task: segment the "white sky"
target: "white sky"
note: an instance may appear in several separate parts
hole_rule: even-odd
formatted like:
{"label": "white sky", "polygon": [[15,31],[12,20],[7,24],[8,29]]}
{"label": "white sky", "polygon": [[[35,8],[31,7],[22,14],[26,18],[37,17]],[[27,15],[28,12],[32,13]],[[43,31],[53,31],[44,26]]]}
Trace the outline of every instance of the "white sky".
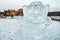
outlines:
{"label": "white sky", "polygon": [[[50,11],[52,9],[52,12],[53,10],[60,10],[60,0],[0,0],[0,11],[5,9],[18,9],[21,8],[23,5],[27,5],[30,4],[31,2],[33,2],[33,1],[40,1],[43,2],[44,4],[49,4],[50,5]],[[53,8],[53,9],[52,8]]]}

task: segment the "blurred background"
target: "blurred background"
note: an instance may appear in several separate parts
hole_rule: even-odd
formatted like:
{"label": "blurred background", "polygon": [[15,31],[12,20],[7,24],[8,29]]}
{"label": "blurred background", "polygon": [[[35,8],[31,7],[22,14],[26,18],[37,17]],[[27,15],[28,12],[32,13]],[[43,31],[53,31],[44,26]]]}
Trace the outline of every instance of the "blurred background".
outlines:
{"label": "blurred background", "polygon": [[[30,3],[34,1],[41,1],[42,3],[45,4],[45,5],[48,4],[49,5],[49,13],[47,14],[48,16],[51,17],[52,20],[57,20],[60,21],[60,0],[0,0],[0,14],[2,17],[4,14],[6,16],[10,15],[8,14],[8,11],[13,18],[13,15],[16,15],[17,12],[19,16],[21,14],[23,16],[23,8],[22,11],[21,11],[22,6],[24,6],[24,5],[29,5]],[[11,14],[12,12],[13,14]],[[19,10],[20,10],[20,13]],[[3,14],[3,13],[5,13]],[[15,13],[15,14],[14,14]]]}

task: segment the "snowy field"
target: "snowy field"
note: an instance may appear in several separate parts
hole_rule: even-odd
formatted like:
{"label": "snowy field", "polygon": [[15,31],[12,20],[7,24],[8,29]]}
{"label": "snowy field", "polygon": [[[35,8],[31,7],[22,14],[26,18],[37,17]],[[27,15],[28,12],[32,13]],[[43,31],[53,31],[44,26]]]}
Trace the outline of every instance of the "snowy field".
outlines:
{"label": "snowy field", "polygon": [[[21,22],[24,22],[20,19],[0,19],[0,40],[21,40],[21,34],[20,27],[22,26]],[[43,35],[43,37],[42,35],[40,39],[43,40],[60,40],[60,22],[54,21],[52,21],[52,24],[48,27],[46,28],[44,32],[46,33],[42,34],[44,33],[40,34]],[[33,38],[32,39],[28,38],[28,39],[32,40]],[[24,40],[23,37],[22,39]]]}
{"label": "snowy field", "polygon": [[58,21],[60,21],[60,16],[51,16],[51,19]]}

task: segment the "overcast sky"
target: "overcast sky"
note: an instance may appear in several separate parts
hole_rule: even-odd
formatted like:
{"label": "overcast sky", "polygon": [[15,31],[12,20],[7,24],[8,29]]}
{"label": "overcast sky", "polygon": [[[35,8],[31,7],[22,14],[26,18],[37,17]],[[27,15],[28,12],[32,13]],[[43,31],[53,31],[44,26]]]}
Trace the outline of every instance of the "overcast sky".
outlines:
{"label": "overcast sky", "polygon": [[[33,2],[33,1],[37,1],[37,0],[0,0],[0,11],[1,11],[5,9],[7,10],[7,9],[18,9],[21,8],[23,5],[27,5],[30,4],[31,2]],[[56,10],[60,11],[60,0],[38,0],[39,1],[43,2],[44,4],[49,4],[50,5],[50,9],[51,11],[56,11]],[[51,10],[52,9],[52,10]]]}

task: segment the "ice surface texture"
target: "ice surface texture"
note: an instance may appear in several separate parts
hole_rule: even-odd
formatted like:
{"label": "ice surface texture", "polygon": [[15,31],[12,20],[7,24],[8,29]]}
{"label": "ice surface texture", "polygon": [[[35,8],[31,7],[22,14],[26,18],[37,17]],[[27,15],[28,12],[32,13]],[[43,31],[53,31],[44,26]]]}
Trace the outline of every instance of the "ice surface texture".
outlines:
{"label": "ice surface texture", "polygon": [[28,6],[24,6],[24,16],[36,16],[34,17],[38,16],[42,16],[46,17],[48,13],[48,10],[49,6],[47,5],[42,5],[44,4],[38,1],[34,1],[36,2],[33,2],[29,5]]}
{"label": "ice surface texture", "polygon": [[[24,8],[23,8],[24,18],[23,18],[24,20],[23,20],[23,26],[20,29],[21,30],[21,34],[22,36],[20,36],[21,37],[21,40],[42,40],[43,38],[45,38],[45,32],[46,30],[45,30],[51,24],[51,21],[50,18],[47,17],[47,13],[48,13],[48,6],[44,5],[41,2],[38,1],[33,2],[31,4],[27,6],[24,6]],[[42,38],[42,39],[41,38]]]}
{"label": "ice surface texture", "polygon": [[[47,27],[47,25],[49,25],[51,22],[50,18],[47,17],[47,14],[48,14],[48,6],[44,5],[44,4],[38,1],[32,2],[30,5],[27,6],[24,6],[23,11],[24,12],[24,20],[26,20],[26,23],[25,24],[27,24],[28,21],[30,24],[32,24],[33,26],[35,25],[35,26],[38,26],[42,28],[44,28]],[[42,26],[42,27],[41,26]],[[38,28],[38,27],[37,27]]]}

